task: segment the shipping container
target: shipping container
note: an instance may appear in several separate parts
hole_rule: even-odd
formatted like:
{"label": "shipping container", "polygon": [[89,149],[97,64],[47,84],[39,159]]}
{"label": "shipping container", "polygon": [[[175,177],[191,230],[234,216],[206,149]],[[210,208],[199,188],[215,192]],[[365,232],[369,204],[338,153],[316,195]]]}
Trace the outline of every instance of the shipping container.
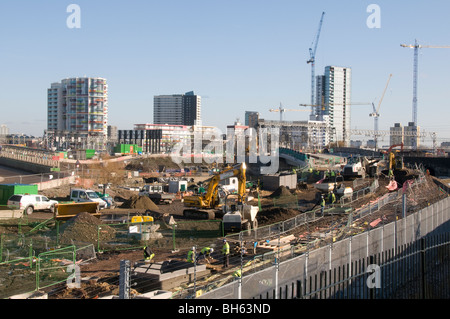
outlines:
{"label": "shipping container", "polygon": [[118,145],[117,145],[114,151],[115,153],[128,154],[137,154],[138,152],[142,152],[142,147],[140,147],[136,144],[120,144]]}
{"label": "shipping container", "polygon": [[90,159],[94,157],[95,155],[95,149],[86,149],[86,159]]}
{"label": "shipping container", "polygon": [[38,185],[20,184],[0,184],[0,205],[6,205],[9,198],[10,197],[15,194],[38,194]]}

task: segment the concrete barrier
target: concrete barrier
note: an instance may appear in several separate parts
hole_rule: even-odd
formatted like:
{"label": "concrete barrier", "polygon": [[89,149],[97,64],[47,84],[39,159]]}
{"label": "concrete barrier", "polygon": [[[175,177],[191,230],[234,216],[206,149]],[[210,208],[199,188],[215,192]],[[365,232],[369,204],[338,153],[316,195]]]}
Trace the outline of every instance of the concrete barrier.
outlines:
{"label": "concrete barrier", "polygon": [[39,183],[37,183],[38,187],[38,191],[57,187],[65,185],[74,184],[75,184],[77,176],[70,176],[65,178],[55,179]]}
{"label": "concrete barrier", "polygon": [[1,219],[20,218],[24,216],[24,211],[22,210],[0,210],[0,219]]}

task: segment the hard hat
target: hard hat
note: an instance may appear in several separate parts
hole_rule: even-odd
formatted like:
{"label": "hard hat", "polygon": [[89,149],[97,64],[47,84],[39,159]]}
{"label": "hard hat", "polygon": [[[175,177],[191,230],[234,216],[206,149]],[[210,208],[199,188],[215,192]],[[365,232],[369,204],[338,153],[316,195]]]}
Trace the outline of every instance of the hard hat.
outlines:
{"label": "hard hat", "polygon": [[210,250],[211,254],[214,250],[212,247]]}
{"label": "hard hat", "polygon": [[226,242],[226,239],[223,239],[223,242]]}

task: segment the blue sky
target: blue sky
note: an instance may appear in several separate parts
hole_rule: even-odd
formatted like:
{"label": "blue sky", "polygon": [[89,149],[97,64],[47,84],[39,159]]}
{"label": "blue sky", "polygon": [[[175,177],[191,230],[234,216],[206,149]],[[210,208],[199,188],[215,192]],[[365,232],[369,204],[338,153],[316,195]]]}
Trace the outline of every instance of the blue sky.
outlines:
{"label": "blue sky", "polygon": [[[6,124],[12,133],[23,133],[41,136],[46,126],[47,99],[46,92],[51,83],[72,76],[97,76],[107,78],[109,86],[109,123],[121,129],[132,129],[134,124],[153,122],[153,95],[183,93],[191,90],[202,96],[202,124],[216,126],[223,131],[238,118],[244,121],[245,110],[258,111],[264,119],[278,119],[280,114],[268,112],[282,103],[286,108],[303,108],[297,105],[310,103],[310,80],[309,49],[316,33],[322,10],[325,14],[316,57],[316,74],[322,74],[326,65],[352,67],[352,101],[378,103],[389,75],[393,74],[380,110],[379,129],[388,130],[396,121],[405,125],[412,120],[412,92],[413,50],[399,47],[401,43],[413,44],[415,39],[425,45],[450,45],[450,1],[372,1],[228,0],[161,0],[157,1],[49,0],[1,0],[0,5],[0,124]],[[423,48],[419,55],[418,121],[423,130],[438,132],[438,142],[450,139],[450,101],[446,95],[449,89],[450,49],[435,49]],[[352,128],[373,129],[373,119],[369,117],[371,105],[352,106]],[[71,29],[66,26],[67,8],[73,2],[81,7],[81,29]],[[373,3],[381,8],[381,28],[368,28],[366,21],[370,14],[366,8]],[[309,112],[291,112],[284,115],[287,120],[307,120]],[[351,139],[363,139],[359,135]]]}

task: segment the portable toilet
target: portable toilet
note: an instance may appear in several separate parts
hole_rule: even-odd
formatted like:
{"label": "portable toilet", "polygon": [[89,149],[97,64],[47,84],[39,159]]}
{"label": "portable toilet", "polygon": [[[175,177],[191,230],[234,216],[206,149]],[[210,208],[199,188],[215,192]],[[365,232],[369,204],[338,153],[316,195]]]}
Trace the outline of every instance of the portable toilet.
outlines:
{"label": "portable toilet", "polygon": [[169,193],[174,193],[187,191],[187,181],[169,181]]}

